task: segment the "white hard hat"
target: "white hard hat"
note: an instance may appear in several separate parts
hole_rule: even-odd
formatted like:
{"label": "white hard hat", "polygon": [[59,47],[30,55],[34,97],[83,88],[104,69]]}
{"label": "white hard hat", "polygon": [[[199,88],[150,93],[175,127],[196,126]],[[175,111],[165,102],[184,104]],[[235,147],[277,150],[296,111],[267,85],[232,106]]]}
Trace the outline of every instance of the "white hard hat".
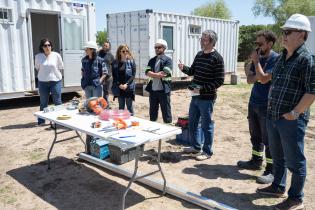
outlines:
{"label": "white hard hat", "polygon": [[309,19],[305,16],[300,14],[294,14],[289,17],[289,18],[281,28],[284,29],[290,28],[295,29],[311,32],[311,27]]}
{"label": "white hard hat", "polygon": [[158,39],[155,44],[155,45],[160,44],[164,46],[165,48],[166,50],[168,46],[167,47],[167,42],[163,39]]}
{"label": "white hard hat", "polygon": [[83,46],[84,50],[86,48],[91,48],[97,50],[98,48],[98,46],[95,41],[89,41]]}

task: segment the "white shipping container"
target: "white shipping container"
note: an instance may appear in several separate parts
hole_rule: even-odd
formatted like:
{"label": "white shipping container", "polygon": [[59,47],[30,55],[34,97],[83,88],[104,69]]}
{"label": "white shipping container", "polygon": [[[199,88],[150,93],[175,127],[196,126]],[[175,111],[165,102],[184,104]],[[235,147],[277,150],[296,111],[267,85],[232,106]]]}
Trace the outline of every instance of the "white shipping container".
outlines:
{"label": "white shipping container", "polygon": [[199,40],[203,31],[209,29],[214,30],[218,35],[218,41],[215,47],[219,53],[223,56],[225,63],[225,73],[236,73],[238,45],[239,21],[226,20],[187,15],[174,14],[157,12],[150,10],[143,10],[141,11],[127,12],[121,13],[107,14],[107,27],[109,40],[112,46],[112,51],[115,55],[117,49],[120,44],[127,44],[135,56],[137,67],[138,65],[136,78],[142,79],[146,78],[144,71],[150,58],[155,56],[154,45],[158,38],[162,38],[166,40],[168,44],[167,55],[173,59],[173,77],[176,78],[188,77],[177,68],[178,61],[180,60],[187,65],[191,65],[195,56],[200,49],[200,44]]}
{"label": "white shipping container", "polygon": [[95,18],[95,8],[94,3],[85,3],[66,0],[0,0],[0,48],[1,52],[0,59],[0,100],[4,99],[24,96],[26,92],[32,92],[37,90],[36,73],[34,69],[34,57],[39,51],[39,43],[42,38],[49,38],[53,43],[55,51],[60,53],[63,59],[65,68],[63,74],[63,92],[77,90],[80,86],[81,70],[81,59],[84,54],[82,47],[87,40],[95,40],[96,31]]}
{"label": "white shipping container", "polygon": [[314,53],[315,53],[315,16],[311,16],[309,17],[308,17],[310,21],[311,25],[312,32],[309,33],[308,38],[306,42],[306,44],[310,50]]}

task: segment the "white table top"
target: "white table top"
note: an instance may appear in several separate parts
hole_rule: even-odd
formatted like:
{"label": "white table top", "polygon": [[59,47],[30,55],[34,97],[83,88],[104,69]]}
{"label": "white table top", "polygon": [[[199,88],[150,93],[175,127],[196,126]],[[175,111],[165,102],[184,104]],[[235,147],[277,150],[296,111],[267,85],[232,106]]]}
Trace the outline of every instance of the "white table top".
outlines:
{"label": "white table top", "polygon": [[[45,113],[41,111],[33,114],[38,117],[68,128],[82,132],[95,137],[103,138],[110,142],[116,142],[118,141],[129,146],[136,146],[150,142],[170,137],[177,134],[181,134],[181,128],[173,126],[163,124],[135,117],[131,117],[130,119],[126,120],[128,125],[133,121],[138,121],[140,126],[131,126],[126,129],[117,130],[112,127],[113,120],[107,121],[100,120],[99,117],[93,114],[82,114],[78,113],[78,110],[61,110],[57,111],[53,111]],[[58,120],[57,117],[62,115],[69,115],[72,117],[67,120]],[[91,124],[97,121],[101,122],[100,128],[92,128]]]}

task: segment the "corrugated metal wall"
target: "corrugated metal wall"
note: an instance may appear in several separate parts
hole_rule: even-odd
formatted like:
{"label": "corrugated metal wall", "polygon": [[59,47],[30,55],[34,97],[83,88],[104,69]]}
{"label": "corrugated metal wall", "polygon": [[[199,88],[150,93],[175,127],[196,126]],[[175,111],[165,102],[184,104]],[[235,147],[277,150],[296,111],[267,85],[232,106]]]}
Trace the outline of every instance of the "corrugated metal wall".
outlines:
{"label": "corrugated metal wall", "polygon": [[[74,1],[50,0],[0,0],[0,8],[8,8],[12,13],[12,23],[5,23],[0,21],[0,48],[1,52],[0,59],[0,98],[6,98],[2,95],[10,94],[14,94],[18,92],[30,91],[35,89],[34,79],[32,51],[33,47],[31,43],[32,42],[31,37],[32,30],[29,28],[27,20],[29,10],[35,11],[43,14],[55,12],[61,14],[87,16],[87,8],[94,10],[94,7],[90,8],[88,4],[84,4],[84,9],[79,11],[73,6]],[[91,38],[95,40],[96,29],[95,27],[95,14],[90,14],[89,23],[86,19],[84,24],[88,25],[85,36],[86,39]],[[94,25],[88,24],[93,21]],[[37,43],[35,47],[37,48]]]}
{"label": "corrugated metal wall", "polygon": [[186,65],[191,65],[196,54],[200,49],[200,45],[199,40],[201,36],[200,34],[190,34],[189,29],[190,25],[201,26],[201,32],[210,29],[215,31],[218,36],[218,41],[216,45],[216,50],[223,56],[225,63],[225,73],[234,73],[236,70],[238,43],[238,29],[239,31],[238,21],[223,20],[193,16],[153,12],[150,17],[150,23],[154,24],[157,30],[153,31],[150,31],[150,38],[153,42],[162,36],[160,28],[161,25],[174,25],[174,49],[173,53],[174,71],[174,77],[180,77],[185,76],[182,72],[177,69],[177,66],[179,59]]}
{"label": "corrugated metal wall", "polygon": [[236,72],[238,41],[238,34],[239,28],[238,21],[233,21],[216,19],[193,16],[147,11],[136,11],[132,12],[109,14],[107,15],[108,27],[108,33],[112,46],[113,53],[116,53],[117,45],[124,43],[128,44],[135,55],[136,61],[138,66],[137,70],[138,72],[137,77],[142,79],[145,78],[144,71],[143,71],[150,57],[156,56],[153,47],[156,40],[163,37],[163,28],[164,26],[173,28],[173,50],[166,51],[166,54],[173,58],[173,77],[187,77],[177,67],[179,59],[184,63],[190,66],[196,54],[200,49],[199,39],[202,34],[190,34],[189,29],[190,25],[200,26],[201,32],[210,28],[218,33],[218,40],[216,48],[221,54],[225,61],[225,69],[226,73],[231,73]]}
{"label": "corrugated metal wall", "polygon": [[307,45],[312,52],[315,53],[315,16],[310,16],[312,17],[308,17],[310,21],[311,25],[312,33],[311,31],[306,42]]}

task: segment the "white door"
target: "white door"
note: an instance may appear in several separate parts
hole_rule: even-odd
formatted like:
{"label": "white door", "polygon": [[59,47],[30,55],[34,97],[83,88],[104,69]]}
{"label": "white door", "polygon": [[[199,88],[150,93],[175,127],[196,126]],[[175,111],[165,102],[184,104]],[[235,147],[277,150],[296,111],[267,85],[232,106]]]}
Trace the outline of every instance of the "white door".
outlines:
{"label": "white door", "polygon": [[175,24],[171,23],[161,23],[160,26],[160,37],[166,41],[168,45],[168,47],[166,51],[165,50],[165,55],[166,55],[172,59],[173,63],[173,70],[175,67],[175,65],[177,61],[174,60],[175,56],[175,37],[176,37],[175,33],[176,33],[174,29],[175,28]]}
{"label": "white door", "polygon": [[81,60],[84,54],[83,47],[84,42],[85,38],[85,28],[84,18],[76,16],[68,15],[61,15],[61,28],[62,46],[61,53],[63,54],[64,70],[64,76],[63,80],[64,84],[64,87],[80,86],[81,74]]}

